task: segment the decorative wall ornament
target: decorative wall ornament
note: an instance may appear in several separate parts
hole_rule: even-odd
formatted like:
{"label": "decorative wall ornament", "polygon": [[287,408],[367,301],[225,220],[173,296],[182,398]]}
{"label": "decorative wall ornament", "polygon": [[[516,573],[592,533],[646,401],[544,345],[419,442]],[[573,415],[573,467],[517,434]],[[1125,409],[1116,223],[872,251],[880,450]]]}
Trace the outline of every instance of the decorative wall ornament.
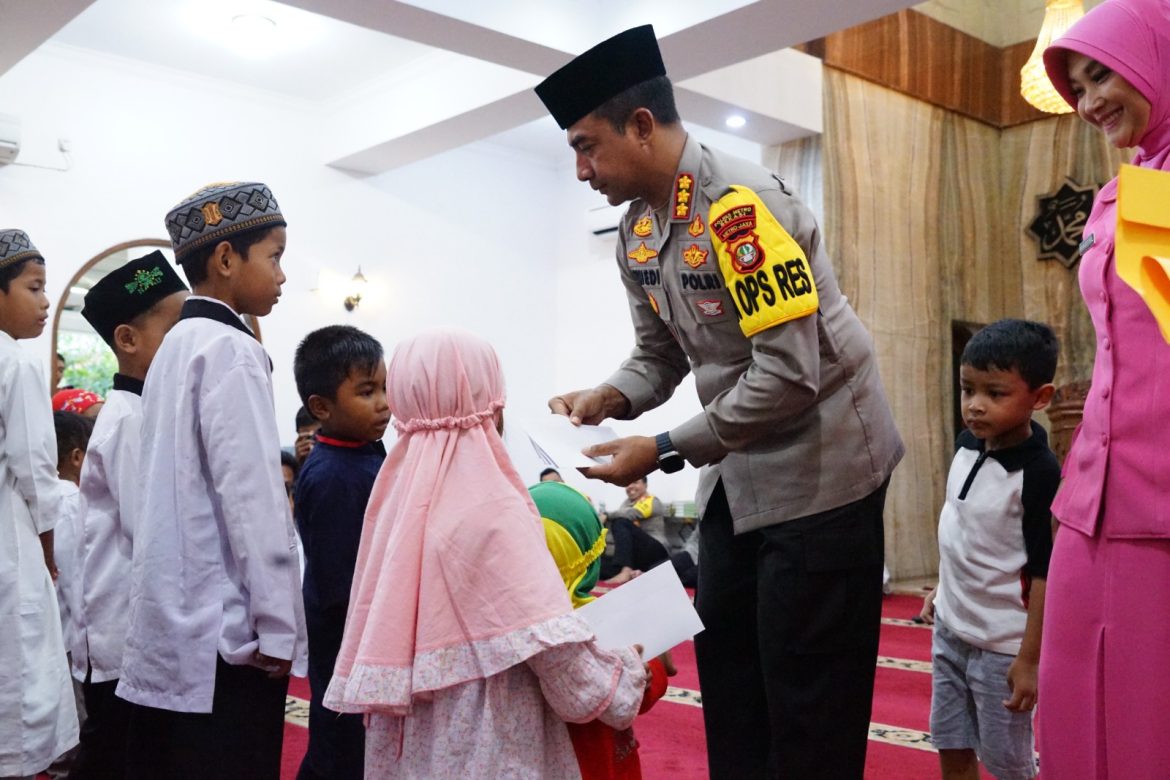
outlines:
{"label": "decorative wall ornament", "polygon": [[1083,186],[1068,178],[1056,192],[1038,196],[1038,213],[1027,229],[1027,233],[1039,243],[1039,260],[1057,259],[1070,269],[1079,261],[1083,229],[1091,210],[1098,187],[1094,184]]}

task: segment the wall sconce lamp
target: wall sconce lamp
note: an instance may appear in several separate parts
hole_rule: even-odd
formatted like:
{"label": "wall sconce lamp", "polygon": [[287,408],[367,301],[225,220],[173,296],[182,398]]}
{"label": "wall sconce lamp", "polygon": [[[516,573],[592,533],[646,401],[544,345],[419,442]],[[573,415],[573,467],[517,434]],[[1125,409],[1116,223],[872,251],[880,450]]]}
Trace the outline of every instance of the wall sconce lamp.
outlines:
{"label": "wall sconce lamp", "polygon": [[344,307],[349,312],[355,311],[362,299],[362,293],[367,285],[367,280],[362,273],[360,267],[352,278],[350,284],[350,290],[349,294],[344,300]]}
{"label": "wall sconce lamp", "polygon": [[1033,51],[1021,71],[1021,95],[1031,105],[1041,111],[1054,114],[1070,113],[1074,111],[1052,85],[1047,76],[1042,57],[1044,51],[1053,41],[1061,36],[1078,20],[1084,15],[1082,0],[1046,0],[1045,16]]}

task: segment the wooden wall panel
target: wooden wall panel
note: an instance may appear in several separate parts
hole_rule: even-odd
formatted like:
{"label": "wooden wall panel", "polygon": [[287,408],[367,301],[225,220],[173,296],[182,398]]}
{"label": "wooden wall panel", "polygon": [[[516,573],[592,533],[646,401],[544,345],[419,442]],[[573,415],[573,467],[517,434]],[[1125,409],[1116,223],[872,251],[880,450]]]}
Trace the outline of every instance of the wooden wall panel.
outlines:
{"label": "wooden wall panel", "polygon": [[930,576],[937,572],[936,524],[953,447],[951,321],[989,322],[1010,315],[1051,323],[1063,342],[1057,383],[1089,377],[1094,351],[1092,328],[1079,296],[1075,272],[1056,262],[1037,260],[1037,247],[1024,229],[1036,214],[1037,196],[1056,190],[1066,175],[1079,182],[1104,182],[1113,176],[1122,157],[1098,133],[1071,115],[1002,130],[832,68],[825,71],[825,135],[774,148],[764,162],[782,173],[806,201],[823,197],[822,233],[845,293],[874,335],[883,379],[908,452],[893,478],[887,509],[887,560],[895,578]]}
{"label": "wooden wall panel", "polygon": [[904,10],[797,47],[823,60],[826,65],[999,128],[1050,117],[1028,105],[1019,94],[1019,72],[1035,44],[1034,40],[1003,48],[997,47],[912,9]]}
{"label": "wooden wall panel", "polygon": [[1055,191],[1068,176],[1080,184],[1103,184],[1115,176],[1120,164],[1131,156],[1110,146],[1101,133],[1071,114],[1004,130],[1002,134],[1001,162],[1004,178],[1003,199],[1005,226],[1005,251],[1011,256],[1013,277],[1010,283],[1022,291],[1021,316],[1048,322],[1061,340],[1061,357],[1058,369],[1057,384],[1090,378],[1095,346],[1091,322],[1080,296],[1077,275],[1079,265],[1070,270],[1057,261],[1038,261],[1036,243],[1024,231],[1037,212],[1037,196]]}

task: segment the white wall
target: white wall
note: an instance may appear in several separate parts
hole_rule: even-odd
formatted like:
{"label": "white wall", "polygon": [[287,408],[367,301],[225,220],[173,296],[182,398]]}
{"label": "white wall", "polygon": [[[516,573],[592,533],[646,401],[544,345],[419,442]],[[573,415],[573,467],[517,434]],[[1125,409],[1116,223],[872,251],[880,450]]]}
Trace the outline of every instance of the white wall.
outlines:
{"label": "white wall", "polygon": [[[303,334],[330,323],[349,323],[371,332],[391,352],[398,341],[424,328],[449,324],[479,333],[496,345],[507,371],[512,441],[522,475],[534,479],[540,467],[515,444],[516,429],[546,410],[545,401],[557,392],[591,385],[604,379],[630,351],[632,336],[625,296],[613,264],[613,238],[597,239],[586,232],[584,212],[598,197],[574,178],[569,158],[560,166],[481,143],[374,177],[358,177],[322,166],[318,140],[321,118],[310,104],[53,44],[41,48],[0,78],[0,111],[23,121],[22,163],[61,165],[56,139],[72,141],[74,166],[66,173],[21,166],[0,167],[0,226],[25,228],[48,259],[49,297],[55,304],[75,270],[103,249],[130,239],[166,236],[162,221],[168,208],[206,182],[255,178],[271,185],[289,222],[289,246],[284,264],[288,277],[281,303],[260,327],[275,366],[276,408],[285,444],[293,442],[293,416],[299,404],[291,374],[292,353]],[[700,411],[689,380],[668,404],[633,423],[616,423],[620,432],[653,435]],[[359,265],[371,284],[360,309],[347,315],[337,294],[326,299],[313,288],[350,277]],[[652,475],[652,491],[668,500],[691,500],[698,474],[689,468],[674,476]],[[613,507],[625,496],[620,489],[565,474],[572,483]],[[49,333],[26,346],[49,359]]]}

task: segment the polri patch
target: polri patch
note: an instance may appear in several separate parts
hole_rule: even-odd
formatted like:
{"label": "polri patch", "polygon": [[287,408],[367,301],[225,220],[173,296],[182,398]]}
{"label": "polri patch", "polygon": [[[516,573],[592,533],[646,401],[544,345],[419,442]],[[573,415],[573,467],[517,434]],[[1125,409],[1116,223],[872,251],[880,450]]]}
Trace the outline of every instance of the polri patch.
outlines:
{"label": "polri patch", "polygon": [[632,229],[633,234],[637,237],[644,238],[651,235],[653,228],[653,223],[650,215],[645,215],[636,221]]}
{"label": "polri patch", "polygon": [[742,332],[749,337],[776,325],[813,314],[819,307],[819,299],[810,265],[804,251],[772,214],[753,190],[733,184],[731,190],[712,205],[708,221],[712,234],[712,242],[726,285],[730,292],[738,313]]}

